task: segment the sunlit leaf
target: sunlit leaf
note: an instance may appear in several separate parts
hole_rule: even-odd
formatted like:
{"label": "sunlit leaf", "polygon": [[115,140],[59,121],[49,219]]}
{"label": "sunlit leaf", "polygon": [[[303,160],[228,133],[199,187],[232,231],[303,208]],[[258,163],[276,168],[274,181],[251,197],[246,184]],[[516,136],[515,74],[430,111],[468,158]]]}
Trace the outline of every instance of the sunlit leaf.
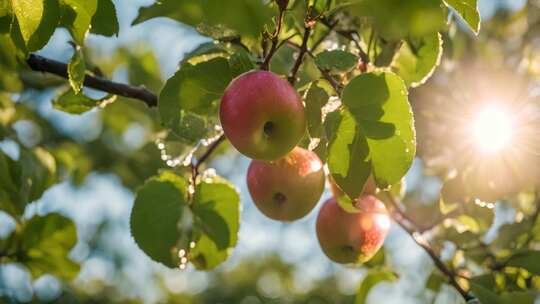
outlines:
{"label": "sunlit leaf", "polygon": [[82,93],[77,94],[71,89],[69,89],[59,95],[53,102],[53,105],[55,109],[72,114],[81,114],[91,110],[98,106],[112,102],[116,99],[116,95],[109,95],[104,97],[100,99],[95,99],[88,97]]}
{"label": "sunlit leaf", "polygon": [[61,0],[63,4],[63,9],[62,24],[66,26],[70,32],[73,38],[78,45],[84,45],[84,40],[91,26],[93,16],[96,12],[98,4],[98,0]]}
{"label": "sunlit leaf", "polygon": [[148,7],[144,7],[139,10],[139,15],[132,24],[137,24],[156,17],[168,17],[181,22],[194,26],[200,23],[206,23],[210,25],[217,25],[222,24],[236,31],[240,34],[254,36],[259,35],[262,30],[264,25],[270,22],[273,11],[268,5],[261,1],[239,0],[230,0],[225,3],[220,0],[211,0],[207,1],[191,0],[184,1],[170,0],[163,0]]}
{"label": "sunlit leaf", "polygon": [[202,233],[200,239],[195,242],[195,247],[191,252],[193,263],[198,269],[203,269],[207,270],[215,267],[228,257],[232,248],[236,245],[240,218],[240,200],[239,195],[232,185],[216,178],[212,181],[204,181],[199,184],[196,189],[193,206],[193,210],[196,221],[196,226]]}
{"label": "sunlit leaf", "polygon": [[445,4],[454,8],[457,12],[476,34],[478,34],[480,30],[481,21],[480,14],[478,8],[478,0],[444,0]]}
{"label": "sunlit leaf", "polygon": [[369,148],[364,134],[357,125],[352,115],[346,110],[330,113],[325,122],[327,133],[331,135],[328,148],[328,166],[334,180],[345,193],[351,198],[357,198],[361,193],[364,185],[371,173],[371,163],[369,159]]}
{"label": "sunlit leaf", "polygon": [[418,39],[410,39],[402,45],[395,58],[392,64],[393,69],[405,82],[408,86],[413,87],[419,86],[429,79],[439,64],[443,53],[442,40],[440,33],[435,33]]}
{"label": "sunlit leaf", "polygon": [[68,68],[69,84],[70,82],[71,87],[76,94],[80,93],[82,89],[85,77],[86,69],[86,65],[84,61],[84,56],[82,50],[79,46],[74,46],[74,53],[69,63]]}
{"label": "sunlit leaf", "polygon": [[150,258],[167,266],[173,268],[178,265],[176,253],[174,249],[181,235],[178,224],[186,209],[187,203],[187,180],[170,172],[163,172],[162,174],[147,181],[137,192],[130,219],[131,233],[136,243]]}
{"label": "sunlit leaf", "polygon": [[[416,152],[416,140],[412,110],[408,101],[407,90],[402,80],[397,75],[387,72],[373,72],[359,75],[350,81],[343,91],[342,101],[352,115],[369,148],[369,156],[373,169],[373,173],[377,183],[382,188],[399,182],[411,166]],[[362,159],[367,158],[363,155]]]}
{"label": "sunlit leaf", "polygon": [[11,5],[18,22],[18,27],[21,36],[28,51],[35,51],[43,48],[52,35],[59,21],[59,5],[58,0],[31,1],[27,0],[12,0]]}

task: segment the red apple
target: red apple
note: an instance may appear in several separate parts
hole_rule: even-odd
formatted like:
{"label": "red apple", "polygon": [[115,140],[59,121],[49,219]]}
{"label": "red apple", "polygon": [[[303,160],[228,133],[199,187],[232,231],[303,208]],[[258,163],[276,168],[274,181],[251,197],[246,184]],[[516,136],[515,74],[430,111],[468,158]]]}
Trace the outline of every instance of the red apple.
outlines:
{"label": "red apple", "polygon": [[265,71],[252,71],[242,74],[233,80],[226,89],[221,101],[220,110],[220,120],[226,136],[234,147],[243,154],[251,158],[261,160],[275,160],[284,156],[292,150],[304,135],[306,128],[306,120],[304,108],[301,98],[292,86],[286,81],[273,73]]}
{"label": "red apple", "polygon": [[314,152],[297,147],[284,157],[276,161],[268,162],[253,160],[248,168],[247,179],[248,189],[255,204],[260,211],[268,217],[275,220],[284,221],[293,221],[301,218],[308,214],[314,207],[319,200],[324,189],[325,179],[322,162]]}
{"label": "red apple", "polygon": [[375,197],[371,195],[364,195],[357,199],[355,205],[360,211],[356,213],[348,213],[339,206],[335,198],[331,198],[325,202],[319,213],[316,224],[316,230],[318,239],[322,250],[329,258],[335,262],[345,264],[358,264],[366,262],[373,257],[382,246],[390,227],[390,218],[386,209],[383,203]]}

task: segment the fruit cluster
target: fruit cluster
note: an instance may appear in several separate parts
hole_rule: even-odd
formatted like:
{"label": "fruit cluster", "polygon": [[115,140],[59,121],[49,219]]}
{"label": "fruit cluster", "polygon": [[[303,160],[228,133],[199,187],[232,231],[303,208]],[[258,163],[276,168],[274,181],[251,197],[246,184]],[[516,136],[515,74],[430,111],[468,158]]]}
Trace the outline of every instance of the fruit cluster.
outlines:
{"label": "fruit cluster", "polygon": [[[268,71],[252,71],[241,75],[232,81],[226,89],[221,101],[220,118],[224,133],[234,147],[241,153],[253,159],[247,173],[247,185],[252,198],[258,209],[269,218],[280,221],[294,221],[307,215],[316,205],[324,191],[325,181],[324,164],[314,152],[296,146],[305,134],[306,120],[302,99],[296,91],[287,81]],[[334,197],[326,201],[320,210],[316,225],[317,236],[323,252],[334,262],[348,264],[356,264],[365,262],[375,255],[382,245],[390,227],[390,218],[383,203],[374,196],[376,188],[375,183],[371,177],[363,190],[363,194],[355,200],[356,212],[345,211],[339,204],[339,200],[345,197],[343,193],[334,182],[330,181],[331,187]]]}

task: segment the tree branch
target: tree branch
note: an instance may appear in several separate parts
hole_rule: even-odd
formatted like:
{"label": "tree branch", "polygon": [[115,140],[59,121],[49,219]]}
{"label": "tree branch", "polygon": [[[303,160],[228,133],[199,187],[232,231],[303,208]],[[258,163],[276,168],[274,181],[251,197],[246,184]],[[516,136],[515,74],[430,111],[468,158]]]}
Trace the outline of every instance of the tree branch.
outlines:
{"label": "tree branch", "polygon": [[352,31],[338,30],[334,28],[336,24],[336,22],[332,23],[331,21],[326,18],[321,18],[321,23],[323,24],[331,30],[333,30],[339,35],[353,42],[358,49],[360,58],[361,58],[364,63],[369,63],[370,60],[368,55],[367,54],[363,49],[358,41],[354,36],[355,34],[358,35],[357,31]]}
{"label": "tree branch", "polygon": [[205,152],[198,160],[194,166],[194,171],[196,175],[198,175],[200,166],[204,163],[219,146],[226,138],[224,134],[222,134],[219,138],[209,145],[208,149]]}
{"label": "tree branch", "polygon": [[296,81],[296,77],[300,67],[303,61],[304,56],[308,51],[307,42],[308,44],[309,37],[311,33],[311,27],[307,25],[306,25],[304,29],[303,40],[302,38],[302,43],[300,46],[299,53],[294,65],[290,73],[288,79],[289,81],[293,86]]}
{"label": "tree branch", "polygon": [[[84,81],[84,86],[91,88],[116,95],[140,100],[146,103],[150,107],[157,106],[157,102],[158,98],[156,94],[144,88],[111,81],[100,77],[95,77],[87,74]],[[51,59],[46,58],[35,54],[30,54],[26,61],[28,65],[32,70],[42,72],[53,74],[63,78],[68,79],[67,64]]]}
{"label": "tree branch", "polygon": [[386,192],[388,198],[391,204],[397,212],[397,214],[392,214],[392,217],[396,223],[402,227],[411,237],[430,257],[433,261],[436,267],[447,277],[449,284],[453,286],[461,295],[467,302],[475,298],[471,295],[460,286],[456,279],[456,276],[453,271],[449,269],[431,247],[428,241],[424,239],[418,231],[416,231],[405,224],[405,220],[407,220],[403,218],[404,213],[399,205],[394,198],[390,193]]}

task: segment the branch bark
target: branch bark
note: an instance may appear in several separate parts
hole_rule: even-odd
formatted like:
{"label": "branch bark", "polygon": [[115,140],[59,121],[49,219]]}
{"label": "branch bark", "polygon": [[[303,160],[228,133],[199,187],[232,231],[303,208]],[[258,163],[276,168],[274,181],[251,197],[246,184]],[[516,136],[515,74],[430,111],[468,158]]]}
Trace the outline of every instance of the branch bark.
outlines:
{"label": "branch bark", "polygon": [[[392,214],[392,217],[396,223],[402,227],[411,237],[429,256],[433,261],[436,267],[447,277],[448,283],[454,287],[461,295],[467,302],[475,298],[461,287],[457,281],[455,273],[445,265],[441,259],[430,246],[429,242],[422,237],[420,232],[408,226],[405,222],[411,220],[404,218],[405,214],[401,209],[401,208],[394,198],[390,193],[387,193],[387,196],[392,206],[393,206],[397,213]],[[413,224],[415,222],[410,222]]]}
{"label": "branch bark", "polygon": [[[125,97],[140,100],[146,103],[149,107],[156,107],[158,98],[156,94],[143,87],[139,87],[112,81],[99,77],[92,76],[87,74],[84,81],[84,85],[87,87]],[[68,79],[67,64],[62,62],[47,58],[34,54],[30,54],[26,61],[28,65],[32,70],[56,75],[63,78]]]}
{"label": "branch bark", "polygon": [[307,25],[306,24],[304,31],[302,42],[300,46],[299,53],[294,65],[290,73],[288,79],[292,86],[296,81],[297,74],[301,65],[303,61],[304,56],[308,51],[308,46],[307,46],[310,34],[311,34],[311,29],[312,28]]}

